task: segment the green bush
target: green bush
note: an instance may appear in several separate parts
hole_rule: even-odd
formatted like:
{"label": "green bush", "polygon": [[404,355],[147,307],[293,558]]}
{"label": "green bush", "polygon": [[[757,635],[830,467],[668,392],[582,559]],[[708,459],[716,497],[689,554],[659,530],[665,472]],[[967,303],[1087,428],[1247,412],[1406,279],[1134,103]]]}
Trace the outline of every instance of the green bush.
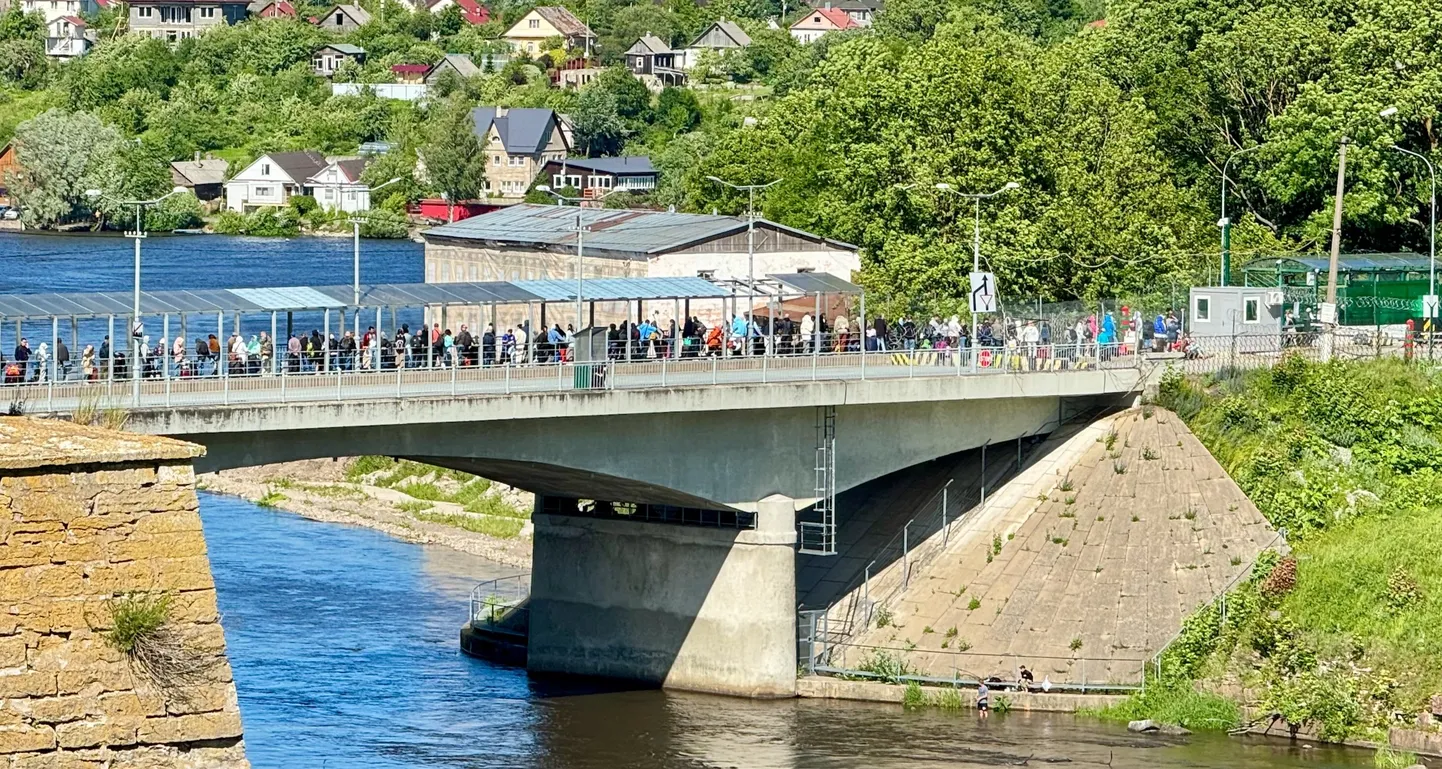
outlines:
{"label": "green bush", "polygon": [[292,237],[299,234],[299,218],[292,208],[262,207],[248,214],[229,211],[223,212],[214,227],[216,233],[234,235],[246,235],[266,237]]}
{"label": "green bush", "polygon": [[111,617],[111,629],[102,634],[107,643],[114,648],[130,655],[149,638],[154,637],[168,621],[171,599],[167,593],[130,593],[107,603]]}

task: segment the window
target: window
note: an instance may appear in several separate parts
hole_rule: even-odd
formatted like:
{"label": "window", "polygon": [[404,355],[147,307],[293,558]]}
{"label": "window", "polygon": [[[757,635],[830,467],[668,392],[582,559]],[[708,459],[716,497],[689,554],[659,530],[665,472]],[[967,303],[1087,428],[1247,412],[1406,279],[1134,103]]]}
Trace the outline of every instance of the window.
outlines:
{"label": "window", "polygon": [[528,22],[528,28],[533,29],[539,29],[540,25],[540,19],[529,19]]}
{"label": "window", "polygon": [[1209,322],[1210,310],[1210,296],[1198,296],[1194,298],[1193,322]]}
{"label": "window", "polygon": [[502,158],[500,154],[492,155],[493,165],[496,166],[500,166],[502,163]]}
{"label": "window", "polygon": [[138,17],[143,18],[153,18],[154,9],[151,7],[141,7],[136,9]]}
{"label": "window", "polygon": [[590,175],[588,183],[591,188],[610,189],[613,184],[613,177],[606,175]]}
{"label": "window", "polygon": [[213,7],[202,7],[200,10],[200,16],[204,19],[211,19],[215,18],[217,9]]}
{"label": "window", "polygon": [[697,277],[706,280],[715,280],[715,270],[697,270]]}
{"label": "window", "polygon": [[337,12],[334,17],[334,22],[336,26],[342,26],[344,22],[343,16],[341,13]]}
{"label": "window", "polygon": [[178,40],[177,35],[174,29],[166,32],[166,38],[169,43],[174,43]]}
{"label": "window", "polygon": [[525,164],[525,160],[524,156],[510,156],[508,159],[508,165],[512,167],[523,167]]}
{"label": "window", "polygon": [[273,196],[273,189],[268,186],[257,186],[253,188],[253,195],[257,198],[268,198]]}
{"label": "window", "polygon": [[1244,308],[1243,319],[1244,323],[1258,323],[1260,319],[1260,298],[1256,297],[1248,297],[1244,299]]}
{"label": "window", "polygon": [[271,174],[271,166],[268,162],[262,165],[262,174],[267,176]]}

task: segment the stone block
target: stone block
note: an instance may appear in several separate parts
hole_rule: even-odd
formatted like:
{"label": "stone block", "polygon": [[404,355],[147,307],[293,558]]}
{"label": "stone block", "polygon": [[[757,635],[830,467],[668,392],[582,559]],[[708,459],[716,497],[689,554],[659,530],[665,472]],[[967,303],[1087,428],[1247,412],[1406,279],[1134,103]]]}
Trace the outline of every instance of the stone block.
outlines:
{"label": "stone block", "polygon": [[58,543],[53,548],[50,554],[51,563],[62,564],[76,564],[107,560],[107,543],[95,537],[87,537],[83,542],[72,537]]}
{"label": "stone block", "polygon": [[87,748],[100,746],[113,747],[127,746],[136,744],[138,731],[144,720],[140,718],[111,718],[107,717],[99,720],[64,723],[56,727],[57,744],[62,748],[69,749]]}
{"label": "stone block", "polygon": [[126,529],[132,526],[140,515],[140,513],[102,513],[97,510],[94,514],[72,521],[69,525],[70,531],[93,530]]}
{"label": "stone block", "polygon": [[195,474],[192,465],[186,464],[160,465],[156,470],[156,481],[160,484],[170,484],[183,486],[195,484]]}
{"label": "stone block", "polygon": [[107,489],[96,496],[94,511],[97,515],[120,514],[135,514],[199,509],[194,490],[180,488],[174,489],[155,487],[139,488]]}
{"label": "stone block", "polygon": [[154,584],[148,589],[185,591],[206,590],[214,590],[213,578],[210,571],[208,559],[205,555],[159,559],[150,561],[154,572]]}
{"label": "stone block", "polygon": [[[51,564],[52,554],[55,546],[53,542],[44,543],[28,542],[12,543],[8,541],[0,547],[0,565],[8,569],[13,569],[21,567]],[[12,534],[12,540],[17,535]]]}
{"label": "stone block", "polygon": [[58,643],[43,643],[29,654],[29,666],[35,670],[76,670],[94,666],[125,663],[126,658],[124,653],[116,649],[97,636],[82,640],[64,640]]}
{"label": "stone block", "polygon": [[195,532],[199,536],[202,532],[202,522],[198,513],[194,511],[185,510],[181,511],[160,512],[141,517],[136,522],[135,533],[152,535],[185,532]]}
{"label": "stone block", "polygon": [[25,665],[27,657],[27,646],[24,638],[20,636],[0,637],[0,668],[17,668]]}
{"label": "stone block", "polygon": [[8,769],[109,769],[111,763],[107,756],[101,754],[103,750],[87,750],[78,752],[71,751],[21,755],[14,756]]}
{"label": "stone block", "polygon": [[127,663],[103,663],[89,666],[82,669],[66,670],[55,673],[56,688],[59,694],[75,694],[90,688],[98,687],[101,691],[124,691],[134,687],[136,677]]}
{"label": "stone block", "polygon": [[77,596],[88,592],[83,570],[78,565],[63,564],[59,565],[51,565],[35,569],[34,595],[44,598],[61,598]]}
{"label": "stone block", "polygon": [[95,604],[80,598],[38,598],[24,603],[12,605],[15,620],[25,629],[44,633],[67,632],[89,628],[93,619],[102,615]]}
{"label": "stone block", "polygon": [[232,738],[239,738],[242,733],[241,723],[238,711],[163,717],[147,719],[141,724],[138,737],[142,744],[171,744]]}
{"label": "stone block", "polygon": [[37,726],[17,725],[0,727],[0,754],[8,754],[50,750],[56,747],[56,736],[54,730],[48,726]]}
{"label": "stone block", "polygon": [[55,674],[51,672],[28,671],[0,676],[0,699],[11,699],[31,697],[51,696],[57,694],[57,683]]}
{"label": "stone block", "polygon": [[211,590],[197,590],[173,594],[170,607],[170,620],[176,624],[190,623],[219,623],[219,615],[215,592]]}
{"label": "stone block", "polygon": [[48,724],[64,723],[83,720],[102,715],[101,704],[96,697],[81,695],[64,695],[55,697],[37,698],[12,701],[16,710],[27,715],[32,721]]}
{"label": "stone block", "polygon": [[139,466],[120,469],[100,470],[93,473],[92,478],[94,483],[105,486],[126,488],[148,486],[157,482],[157,469],[149,466]]}
{"label": "stone block", "polygon": [[165,698],[148,683],[142,683],[132,690],[109,692],[99,695],[97,699],[105,715],[120,718],[141,718],[165,715],[167,711]]}
{"label": "stone block", "polygon": [[17,514],[18,522],[57,522],[61,524],[67,524],[89,514],[89,500],[63,491],[58,491],[42,494],[27,494],[13,498],[10,508]]}
{"label": "stone block", "polygon": [[139,534],[139,524],[136,533],[125,539],[115,542],[108,550],[109,560],[113,562],[166,558],[184,558],[205,555],[206,551],[203,535],[198,531],[151,534]]}
{"label": "stone block", "polygon": [[175,692],[165,703],[166,713],[173,715],[184,715],[232,710],[237,710],[238,706],[229,686],[205,685],[201,686],[186,687]]}

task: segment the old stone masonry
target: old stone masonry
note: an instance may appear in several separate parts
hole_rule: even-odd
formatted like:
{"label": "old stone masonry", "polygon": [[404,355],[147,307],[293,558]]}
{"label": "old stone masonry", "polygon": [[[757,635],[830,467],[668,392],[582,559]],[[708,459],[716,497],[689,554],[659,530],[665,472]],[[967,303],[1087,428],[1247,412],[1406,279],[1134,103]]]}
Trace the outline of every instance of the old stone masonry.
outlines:
{"label": "old stone masonry", "polygon": [[[119,433],[50,420],[0,417],[0,667],[0,768],[69,767],[93,769],[247,767],[239,712],[200,521],[191,462],[203,449],[170,439]],[[161,609],[131,648],[113,628],[124,620],[126,604]],[[162,649],[160,658],[142,654],[145,648]]]}

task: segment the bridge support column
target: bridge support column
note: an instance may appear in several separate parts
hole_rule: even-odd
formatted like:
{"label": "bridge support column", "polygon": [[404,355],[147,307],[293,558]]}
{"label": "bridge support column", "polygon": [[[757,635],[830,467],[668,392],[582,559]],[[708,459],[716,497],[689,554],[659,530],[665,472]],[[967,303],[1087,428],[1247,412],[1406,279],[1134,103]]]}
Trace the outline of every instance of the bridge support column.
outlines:
{"label": "bridge support column", "polygon": [[776,495],[759,502],[756,528],[743,530],[558,515],[536,514],[528,650],[530,671],[613,677],[650,682],[670,688],[760,698],[790,697],[795,695],[796,664],[795,621],[795,501]]}

